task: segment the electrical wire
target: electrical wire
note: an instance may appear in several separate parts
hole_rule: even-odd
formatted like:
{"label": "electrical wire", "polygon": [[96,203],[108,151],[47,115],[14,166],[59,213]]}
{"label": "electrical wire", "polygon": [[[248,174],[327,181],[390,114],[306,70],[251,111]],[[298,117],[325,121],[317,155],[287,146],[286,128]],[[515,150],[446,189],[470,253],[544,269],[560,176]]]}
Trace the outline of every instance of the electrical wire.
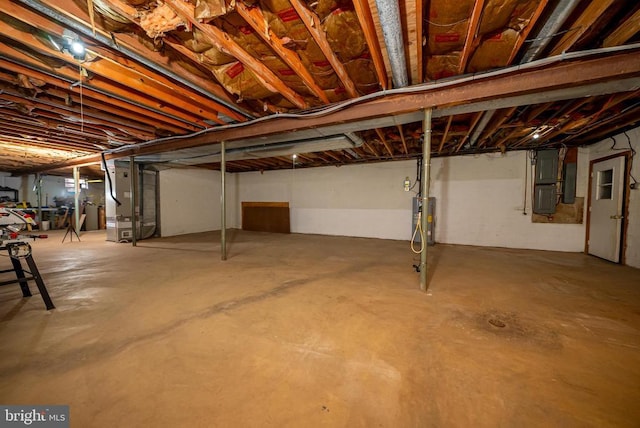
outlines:
{"label": "electrical wire", "polygon": [[[423,231],[421,223],[421,218],[422,212],[419,210],[417,218],[417,223],[411,239],[410,246],[412,252],[416,254],[420,254],[424,251],[425,247],[424,231]],[[415,249],[415,240],[418,233],[420,234],[421,245],[419,251]]]}
{"label": "electrical wire", "polygon": [[634,188],[638,183],[638,182],[634,176],[632,174],[632,170],[634,158],[636,154],[636,150],[633,148],[630,137],[629,136],[625,130],[623,134],[624,134],[628,141],[628,144],[632,154],[630,158],[629,173],[630,178],[632,179],[634,183],[633,182]]}
{"label": "electrical wire", "polygon": [[[418,156],[417,161],[417,167],[416,178],[413,185],[411,186],[409,190],[413,192],[414,187],[421,181],[421,168],[422,158]],[[419,196],[421,192],[421,186],[419,187],[418,196]]]}
{"label": "electrical wire", "polygon": [[454,78],[376,92],[323,107],[310,112],[298,113],[279,113],[254,119],[249,121],[235,123],[204,129],[190,134],[160,138],[137,144],[131,144],[108,150],[104,153],[116,153],[134,148],[138,148],[167,141],[171,141],[192,138],[205,134],[231,129],[243,128],[262,122],[285,118],[292,119],[302,119],[325,116],[363,102],[393,95],[409,94],[423,92],[427,90],[439,89],[500,76],[518,71],[538,68],[548,65],[566,61],[580,59],[610,53],[640,49],[640,43],[594,49],[586,51],[570,52],[565,52],[559,55],[501,69],[470,74]]}
{"label": "electrical wire", "polygon": [[121,206],[122,204],[115,196],[113,193],[113,186],[110,173],[108,169],[104,152],[101,155],[103,165],[109,186],[110,194],[111,198],[116,202],[117,206]]}

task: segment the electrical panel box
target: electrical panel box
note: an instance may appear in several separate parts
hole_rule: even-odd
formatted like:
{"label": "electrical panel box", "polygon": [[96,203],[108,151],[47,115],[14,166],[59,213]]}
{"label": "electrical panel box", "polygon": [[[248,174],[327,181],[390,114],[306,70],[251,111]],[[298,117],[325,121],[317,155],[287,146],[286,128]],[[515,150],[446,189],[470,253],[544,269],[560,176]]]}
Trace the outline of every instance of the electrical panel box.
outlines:
{"label": "electrical panel box", "polygon": [[559,150],[555,149],[551,149],[549,150],[540,150],[536,152],[536,175],[535,184],[554,184],[557,182]]}
{"label": "electrical panel box", "polygon": [[[436,198],[431,196],[428,200],[427,221],[427,229],[426,233],[427,239],[427,245],[431,246],[435,245],[435,208]],[[416,228],[418,220],[418,215],[422,202],[422,198],[414,197],[412,201],[412,237]],[[414,240],[415,243],[420,243],[421,241],[420,233],[417,233]]]}
{"label": "electrical panel box", "polygon": [[556,184],[549,184],[547,185],[535,185],[535,194],[533,212],[537,214],[551,214],[555,213],[556,205]]}

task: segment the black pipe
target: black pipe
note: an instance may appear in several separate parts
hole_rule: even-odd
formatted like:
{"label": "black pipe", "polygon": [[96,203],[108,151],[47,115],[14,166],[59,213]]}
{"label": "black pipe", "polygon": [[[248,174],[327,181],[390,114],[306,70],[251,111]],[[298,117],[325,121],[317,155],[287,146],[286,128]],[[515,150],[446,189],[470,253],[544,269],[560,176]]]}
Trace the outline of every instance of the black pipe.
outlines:
{"label": "black pipe", "polygon": [[109,186],[110,194],[111,198],[116,202],[117,206],[121,206],[122,205],[120,201],[114,196],[113,191],[113,187],[112,182],[109,171],[107,165],[105,156],[104,151],[101,155],[103,166],[105,170],[106,175]]}

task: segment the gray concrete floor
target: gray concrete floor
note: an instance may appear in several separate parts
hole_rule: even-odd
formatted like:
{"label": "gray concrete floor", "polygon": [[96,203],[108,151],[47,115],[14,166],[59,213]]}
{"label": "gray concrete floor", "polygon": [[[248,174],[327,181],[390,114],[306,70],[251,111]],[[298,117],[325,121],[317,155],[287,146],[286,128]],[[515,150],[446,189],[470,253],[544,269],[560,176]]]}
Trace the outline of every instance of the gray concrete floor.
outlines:
{"label": "gray concrete floor", "polygon": [[72,427],[527,427],[640,426],[640,270],[619,266],[580,254],[439,245],[430,252],[431,283],[428,295],[418,291],[418,276],[411,267],[415,260],[406,242],[306,235],[284,235],[230,231],[229,261],[219,261],[219,234],[210,233],[144,241],[137,247],[104,241],[104,232],[83,233],[81,242],[60,244],[59,230],[48,240],[35,242],[34,255],[58,309],[47,312],[38,294],[23,300],[18,285],[0,287],[0,404],[70,404]]}

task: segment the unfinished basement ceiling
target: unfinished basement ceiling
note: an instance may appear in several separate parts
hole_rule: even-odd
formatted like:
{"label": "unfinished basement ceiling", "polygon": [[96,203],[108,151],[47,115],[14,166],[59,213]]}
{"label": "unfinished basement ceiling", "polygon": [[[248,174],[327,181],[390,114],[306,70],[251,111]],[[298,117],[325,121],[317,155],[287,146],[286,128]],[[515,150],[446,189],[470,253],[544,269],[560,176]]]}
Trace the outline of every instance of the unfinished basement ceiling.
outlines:
{"label": "unfinished basement ceiling", "polygon": [[[591,144],[640,123],[639,58],[640,3],[634,0],[455,0],[400,1],[398,20],[393,17],[395,3],[384,0],[250,0],[246,1],[206,0],[12,0],[0,2],[0,170],[19,174],[97,160],[103,151],[108,157],[143,155],[150,161],[218,167],[219,142],[223,139],[240,148],[263,135],[262,145],[275,144],[278,150],[261,150],[262,154],[235,156],[226,164],[230,172],[292,168],[292,159],[282,142],[288,141],[297,153],[296,168],[405,159],[420,156],[422,129],[420,109],[435,100],[432,139],[434,156]],[[469,74],[492,80],[493,84],[517,86],[527,64],[537,65],[534,72],[548,71],[549,85],[539,78],[534,89],[514,88],[486,97],[470,83]],[[580,87],[581,75],[566,76],[572,84],[551,83],[563,69],[558,63],[543,60],[564,54],[578,70],[584,60],[585,80],[592,70],[607,68]],[[432,95],[448,89],[458,90],[467,87],[465,97],[455,100]],[[311,130],[322,136],[347,141],[348,145],[319,145]],[[86,45],[86,54],[73,56],[70,43],[76,39]],[[495,78],[490,70],[506,70],[520,64],[523,68]],[[296,125],[279,126],[280,121],[295,117]],[[312,121],[326,111],[331,111],[322,123]],[[398,106],[375,109],[391,99]],[[411,104],[417,93],[429,101]],[[599,52],[581,57],[580,53],[600,48]],[[360,116],[346,113],[360,107]]]}

